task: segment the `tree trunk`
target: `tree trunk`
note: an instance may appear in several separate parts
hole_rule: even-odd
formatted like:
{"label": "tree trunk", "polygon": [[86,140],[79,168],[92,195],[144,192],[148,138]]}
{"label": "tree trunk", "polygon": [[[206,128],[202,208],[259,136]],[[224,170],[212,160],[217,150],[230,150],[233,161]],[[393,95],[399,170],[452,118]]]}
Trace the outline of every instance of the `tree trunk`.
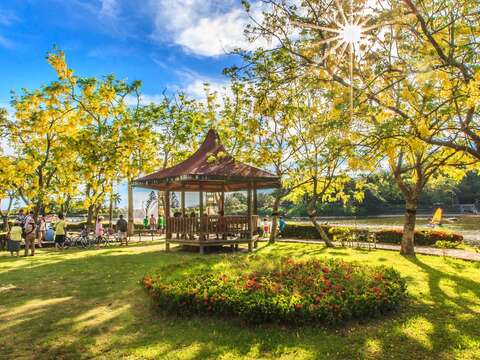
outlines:
{"label": "tree trunk", "polygon": [[90,205],[89,206],[87,212],[87,220],[86,225],[90,227],[93,223],[93,219],[94,205],[92,204]]}
{"label": "tree trunk", "polygon": [[113,187],[110,191],[109,198],[109,226],[110,230],[112,228],[113,212]]}
{"label": "tree trunk", "polygon": [[94,216],[95,222],[96,222],[99,216],[100,210],[101,210],[101,206],[99,205],[98,205],[94,207]]}
{"label": "tree trunk", "polygon": [[157,216],[160,217],[163,211],[163,192],[161,191],[157,191]]}
{"label": "tree trunk", "polygon": [[414,244],[414,236],[416,219],[417,201],[406,201],[406,208],[404,221],[403,232],[401,243],[401,248],[400,253],[404,255],[415,255]]}
{"label": "tree trunk", "polygon": [[316,212],[317,196],[313,196],[311,200],[309,201],[307,210],[311,221],[319,233],[322,239],[327,247],[334,247],[333,243],[332,242],[327,235],[321,225],[317,222],[316,217],[317,213]]}
{"label": "tree trunk", "polygon": [[133,235],[134,231],[134,213],[133,194],[132,179],[128,178],[128,208],[127,212],[128,220],[128,233],[129,235]]}
{"label": "tree trunk", "polygon": [[4,232],[8,232],[9,231],[8,216],[9,215],[4,214],[3,216],[2,214],[3,226],[3,230]]}
{"label": "tree trunk", "polygon": [[280,203],[282,198],[281,194],[277,194],[274,202],[272,212],[273,216],[272,221],[272,227],[270,235],[269,242],[270,244],[274,244],[276,239],[278,226],[278,211]]}

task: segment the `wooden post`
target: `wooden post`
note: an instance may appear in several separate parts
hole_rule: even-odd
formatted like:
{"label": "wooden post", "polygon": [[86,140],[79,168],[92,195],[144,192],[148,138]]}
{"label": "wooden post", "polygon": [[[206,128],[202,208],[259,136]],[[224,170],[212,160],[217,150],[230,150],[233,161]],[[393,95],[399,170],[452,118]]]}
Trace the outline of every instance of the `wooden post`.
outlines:
{"label": "wooden post", "polygon": [[170,193],[169,191],[165,191],[165,212],[166,230],[167,228],[166,235],[166,241],[165,239],[166,245],[166,252],[170,251],[170,245],[169,241],[172,237],[170,219]]}
{"label": "wooden post", "polygon": [[258,215],[258,209],[257,196],[257,192],[256,185],[254,182],[253,187],[253,215]]}
{"label": "wooden post", "polygon": [[248,227],[248,241],[249,239],[248,245],[248,249],[250,253],[253,249],[253,236],[252,215],[252,190],[250,182],[248,186],[247,197],[248,206],[247,209],[248,209],[247,213],[248,221],[247,219]]}
{"label": "wooden post", "polygon": [[185,198],[185,192],[182,188],[181,195],[181,208],[182,216],[185,217],[186,215]]}
{"label": "wooden post", "polygon": [[[257,192],[256,183],[253,183],[253,215],[258,215],[258,209],[257,196]],[[253,237],[253,233],[256,232],[257,228],[253,229],[252,230],[252,239]],[[257,243],[255,240],[254,245],[254,247],[257,248]],[[253,224],[253,218],[252,220],[251,218],[251,223]],[[254,226],[252,224],[252,229],[253,227]]]}
{"label": "wooden post", "polygon": [[[181,196],[181,209],[182,217],[185,218],[186,218],[186,214],[185,197],[185,192],[182,185]],[[180,235],[182,239],[186,239],[187,237],[187,233],[185,229]]]}
{"label": "wooden post", "polygon": [[[200,220],[199,225],[200,223],[199,234],[199,241],[203,241],[204,239],[203,225],[204,223],[204,211],[203,206],[204,208],[203,194],[204,196],[202,185],[200,182],[199,197],[199,208],[200,212],[199,214]],[[204,247],[200,245],[200,254],[204,254]]]}
{"label": "wooden post", "polygon": [[222,216],[224,216],[225,208],[225,187],[223,184],[222,187],[220,202],[220,209]]}

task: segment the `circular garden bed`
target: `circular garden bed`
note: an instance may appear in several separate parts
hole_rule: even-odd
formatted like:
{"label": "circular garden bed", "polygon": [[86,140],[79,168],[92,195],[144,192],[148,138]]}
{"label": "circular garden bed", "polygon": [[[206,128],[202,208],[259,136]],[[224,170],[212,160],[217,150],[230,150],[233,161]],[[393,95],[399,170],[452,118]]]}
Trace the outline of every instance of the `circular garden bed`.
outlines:
{"label": "circular garden bed", "polygon": [[374,317],[397,309],[406,293],[406,282],[394,268],[368,266],[331,259],[314,259],[303,261],[286,258],[271,266],[251,271],[224,273],[210,270],[174,279],[168,275],[146,275],[141,282],[159,308],[175,314],[212,314],[229,317],[234,316],[251,323],[277,322],[282,323],[317,323],[332,324],[349,320]]}

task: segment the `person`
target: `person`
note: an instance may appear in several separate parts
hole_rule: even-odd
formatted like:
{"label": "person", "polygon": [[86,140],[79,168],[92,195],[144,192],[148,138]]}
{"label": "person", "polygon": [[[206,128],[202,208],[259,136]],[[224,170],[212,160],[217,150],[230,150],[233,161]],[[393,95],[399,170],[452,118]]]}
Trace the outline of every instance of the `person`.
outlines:
{"label": "person", "polygon": [[149,221],[148,216],[146,215],[143,221],[144,229],[148,229]]}
{"label": "person", "polygon": [[149,222],[150,226],[150,229],[152,233],[156,230],[156,224],[157,222],[153,214],[151,214]]}
{"label": "person", "polygon": [[95,234],[97,242],[98,244],[102,240],[104,233],[103,225],[102,222],[103,218],[98,216],[95,229]]}
{"label": "person", "polygon": [[121,246],[125,241],[125,245],[128,245],[128,235],[127,237],[128,224],[126,220],[124,219],[122,214],[120,214],[118,221],[117,219],[116,228]]}
{"label": "person", "polygon": [[23,209],[20,209],[17,216],[16,221],[18,221],[19,224],[22,229],[24,227],[25,219],[26,217]]}
{"label": "person", "polygon": [[19,256],[20,247],[22,240],[22,229],[20,221],[16,220],[11,228],[9,232],[9,237],[7,246],[8,250],[11,254],[13,257],[15,252],[17,257]]}
{"label": "person", "polygon": [[283,216],[281,216],[279,220],[279,229],[280,235],[284,236],[285,227],[286,229],[286,224],[285,220]]}
{"label": "person", "polygon": [[35,212],[31,211],[28,213],[29,214],[25,216],[24,221],[24,226],[28,223],[35,222],[35,218],[34,213]]}
{"label": "person", "polygon": [[63,214],[59,214],[58,216],[58,220],[54,226],[55,230],[55,245],[56,249],[63,249],[64,247],[65,240],[66,236],[66,228],[67,226]]}
{"label": "person", "polygon": [[263,220],[263,237],[266,238],[269,236],[270,230],[270,225],[268,221],[268,218],[265,217]]}
{"label": "person", "polygon": [[42,214],[39,219],[38,226],[38,246],[41,247],[42,247],[42,243],[45,239],[47,227],[46,226],[46,219],[44,214]]}
{"label": "person", "polygon": [[162,215],[159,215],[158,218],[158,229],[160,234],[163,234],[164,226],[164,219]]}
{"label": "person", "polygon": [[82,228],[81,232],[80,233],[80,237],[83,239],[87,239],[89,234],[88,228],[85,224]]}
{"label": "person", "polygon": [[35,242],[37,237],[36,230],[36,226],[35,221],[33,216],[33,212],[30,212],[28,216],[25,219],[24,224],[23,231],[25,242],[24,256],[28,256],[29,251],[30,249],[30,256],[34,256],[35,252]]}

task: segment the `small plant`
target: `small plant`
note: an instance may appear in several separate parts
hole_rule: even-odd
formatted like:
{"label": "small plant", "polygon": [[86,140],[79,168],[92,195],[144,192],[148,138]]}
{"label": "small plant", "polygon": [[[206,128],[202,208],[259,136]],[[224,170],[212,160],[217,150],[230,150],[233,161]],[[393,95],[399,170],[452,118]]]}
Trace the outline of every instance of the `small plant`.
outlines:
{"label": "small plant", "polygon": [[180,279],[172,279],[165,275],[146,275],[140,283],[149,293],[159,308],[175,314],[213,314],[223,316],[235,316],[249,323],[260,323],[273,322],[295,324],[319,322],[320,323],[339,323],[352,319],[367,318],[398,309],[406,292],[406,282],[394,268],[366,266],[339,260],[314,259],[306,261],[298,261],[291,258],[284,258],[275,266],[234,275],[215,272],[210,270]]}
{"label": "small plant", "polygon": [[347,242],[351,239],[352,233],[351,228],[345,227],[331,227],[328,232],[332,237],[332,241],[340,242],[342,247],[345,246],[345,242]]}

